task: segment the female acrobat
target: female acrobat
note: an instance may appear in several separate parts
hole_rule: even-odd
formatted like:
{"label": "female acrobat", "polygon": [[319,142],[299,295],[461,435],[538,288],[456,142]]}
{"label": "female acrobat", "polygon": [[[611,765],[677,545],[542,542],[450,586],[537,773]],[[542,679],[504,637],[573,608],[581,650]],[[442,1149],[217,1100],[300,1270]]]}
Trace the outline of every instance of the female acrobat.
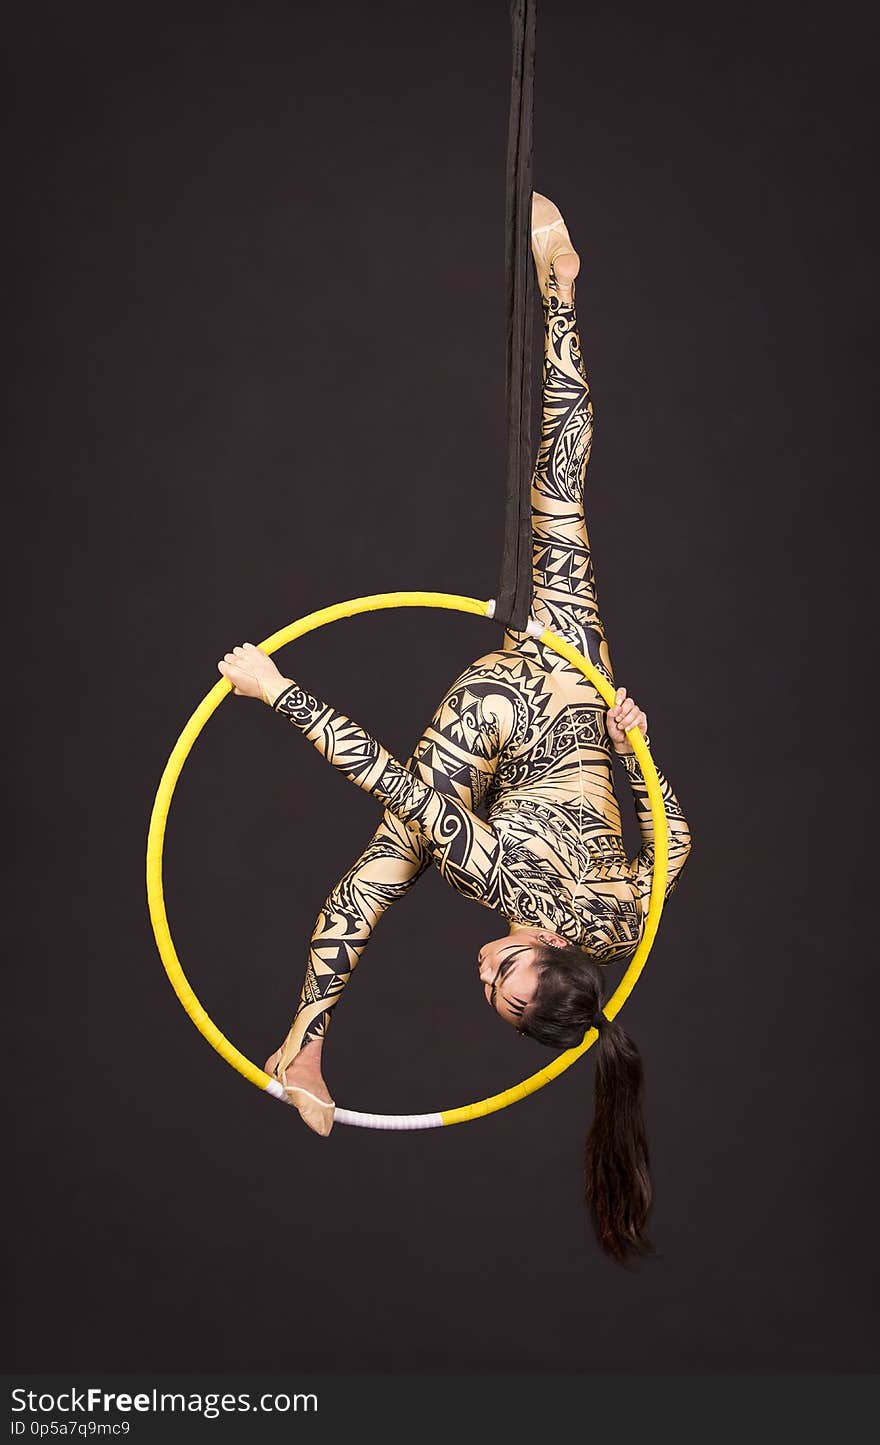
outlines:
{"label": "female acrobat", "polygon": [[[484,943],[475,962],[485,998],[503,1021],[556,1050],[579,1045],[590,1026],[598,1027],[594,1119],[586,1146],[586,1193],[601,1244],[618,1261],[651,1249],[645,1229],[651,1202],[640,1056],[620,1024],[603,1015],[603,965],[630,959],[644,930],[654,858],[653,827],[645,782],[626,733],[636,727],[647,737],[647,716],[621,686],[611,709],[584,675],[533,636],[506,631],[501,649],[480,657],[450,686],[405,767],[361,728],[279,671],[268,656],[248,642],[231,650],[217,666],[237,694],[261,699],[300,730],[332,764],[383,804],[382,820],[366,849],[325,900],[313,931],[307,972],[293,1026],[266,1064],[309,1126],[329,1134],[335,1108],[322,1074],[322,1052],[330,1015],[383,913],[407,892],[432,862],[453,889],[501,915],[508,931]],[[592,440],[593,409],[576,321],[574,290],[580,262],[557,206],[536,192],[532,202],[532,245],[545,322],[541,438],[531,487],[535,619],[574,644],[614,686],[610,654],[600,613],[584,511],[584,484]],[[668,898],[690,852],[690,831],[669,784],[660,773],[668,830]],[[625,856],[611,754],[618,756],[632,792],[641,835],[641,849],[631,862]]]}

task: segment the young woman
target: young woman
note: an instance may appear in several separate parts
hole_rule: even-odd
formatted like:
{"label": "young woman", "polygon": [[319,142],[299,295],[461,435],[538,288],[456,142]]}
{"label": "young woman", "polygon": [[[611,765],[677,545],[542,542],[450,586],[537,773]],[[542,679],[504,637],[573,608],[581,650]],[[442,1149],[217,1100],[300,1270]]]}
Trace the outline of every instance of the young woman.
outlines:
{"label": "young woman", "polygon": [[[523,1033],[557,1049],[578,1045],[591,1025],[597,1027],[595,1117],[586,1150],[587,1195],[602,1246],[618,1260],[651,1248],[644,1229],[651,1201],[640,1057],[619,1023],[604,1017],[602,965],[631,957],[643,930],[654,862],[653,829],[645,782],[625,732],[636,727],[647,737],[647,716],[620,686],[611,710],[584,675],[528,634],[506,632],[502,648],[475,661],[449,689],[405,767],[361,728],[279,672],[272,660],[250,643],[233,648],[217,666],[239,695],[259,697],[306,735],[327,760],[385,805],[382,820],[369,846],[328,897],[317,919],[299,1008],[287,1038],[266,1063],[311,1128],[329,1134],[334,1107],[320,1067],[329,1016],[384,911],[407,892],[432,861],[452,888],[504,916],[509,932],[483,945],[476,964],[485,997],[500,1017]],[[545,321],[542,432],[532,486],[534,618],[582,650],[613,686],[611,662],[597,597],[583,504],[584,481],[591,448],[593,411],[576,322],[573,288],[580,264],[561,214],[551,201],[534,194],[532,243]],[[611,762],[612,750],[622,761],[633,795],[643,844],[632,862],[625,857]],[[690,851],[690,831],[669,785],[661,775],[669,835],[668,898]]]}

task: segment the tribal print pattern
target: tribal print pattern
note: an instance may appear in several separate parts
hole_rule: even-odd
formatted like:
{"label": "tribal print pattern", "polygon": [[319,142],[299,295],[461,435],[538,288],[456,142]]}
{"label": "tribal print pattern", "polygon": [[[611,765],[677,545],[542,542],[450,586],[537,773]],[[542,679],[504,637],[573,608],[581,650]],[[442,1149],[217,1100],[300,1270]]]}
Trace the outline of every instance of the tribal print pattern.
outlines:
{"label": "tribal print pattern", "polygon": [[[610,659],[598,605],[596,583],[584,513],[584,483],[592,447],[593,409],[573,304],[563,304],[553,293],[541,299],[545,320],[541,434],[531,493],[533,545],[533,617],[574,644],[612,681]],[[506,632],[505,646],[540,653],[546,665],[571,671],[565,660],[538,648],[524,633]]]}
{"label": "tribal print pattern", "polygon": [[[273,707],[303,732],[331,764],[385,805],[383,820],[363,854],[326,899],[313,930],[308,970],[296,1016],[276,1067],[281,1072],[305,1043],[324,1037],[328,1018],[382,915],[433,862],[448,884],[465,897],[500,912],[511,926],[534,925],[550,928],[605,963],[631,957],[644,928],[654,856],[653,826],[644,779],[634,754],[621,757],[632,792],[643,846],[632,863],[625,856],[602,697],[584,675],[534,638],[507,631],[502,649],[476,660],[448,690],[405,767],[363,729],[294,683],[277,697]],[[534,592],[533,615],[583,651],[614,685],[613,671],[598,603],[583,504],[584,482],[592,438],[593,411],[573,304],[562,304],[553,292],[543,303],[545,318],[542,431],[532,488]],[[690,850],[689,829],[667,780],[659,774],[669,823],[669,896]]]}

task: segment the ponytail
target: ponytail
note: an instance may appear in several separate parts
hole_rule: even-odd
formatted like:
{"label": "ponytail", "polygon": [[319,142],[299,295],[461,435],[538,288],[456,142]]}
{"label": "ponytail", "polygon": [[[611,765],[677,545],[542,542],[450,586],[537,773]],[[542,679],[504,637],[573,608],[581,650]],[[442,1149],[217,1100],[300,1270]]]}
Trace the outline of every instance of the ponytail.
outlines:
{"label": "ponytail", "polygon": [[586,1142],[585,1157],[586,1199],[602,1249],[619,1263],[625,1263],[633,1256],[655,1253],[645,1229],[652,1201],[648,1148],[643,1108],[644,1080],[640,1053],[621,1025],[602,1016],[598,1018],[599,1038],[596,1047],[594,1120]]}
{"label": "ponytail", "polygon": [[539,973],[538,987],[519,1027],[521,1032],[552,1048],[577,1047],[591,1026],[598,1027],[599,1037],[595,1049],[595,1112],[585,1151],[586,1200],[602,1250],[623,1265],[633,1256],[655,1253],[645,1229],[653,1198],[643,1106],[644,1081],[640,1053],[620,1024],[601,1013],[603,982],[600,966],[577,945],[556,946],[542,945],[534,951]]}

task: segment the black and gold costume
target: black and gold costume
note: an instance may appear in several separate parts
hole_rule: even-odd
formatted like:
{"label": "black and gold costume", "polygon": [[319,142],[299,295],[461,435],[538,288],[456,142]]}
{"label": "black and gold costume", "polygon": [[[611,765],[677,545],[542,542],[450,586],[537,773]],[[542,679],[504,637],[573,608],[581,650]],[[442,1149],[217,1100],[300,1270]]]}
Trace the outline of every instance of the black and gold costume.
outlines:
{"label": "black and gold costume", "polygon": [[[275,698],[274,709],[301,730],[332,764],[385,805],[384,818],[364,853],[331,892],[317,918],[300,1005],[283,1051],[285,1065],[306,1042],[323,1037],[330,1012],[384,911],[407,891],[432,861],[455,891],[501,913],[511,926],[541,925],[580,945],[602,963],[630,957],[643,931],[653,867],[653,828],[645,783],[634,754],[621,755],[633,794],[643,844],[632,863],[625,858],[603,698],[583,674],[531,636],[507,632],[501,649],[477,659],[448,690],[405,767],[364,730],[294,683]],[[613,684],[611,661],[600,613],[582,501],[592,438],[593,408],[582,358],[574,304],[561,303],[552,282],[549,298],[542,298],[545,320],[542,431],[532,488],[534,592],[533,617],[577,646]],[[689,830],[669,783],[660,775],[669,829],[669,896],[690,850]]]}

